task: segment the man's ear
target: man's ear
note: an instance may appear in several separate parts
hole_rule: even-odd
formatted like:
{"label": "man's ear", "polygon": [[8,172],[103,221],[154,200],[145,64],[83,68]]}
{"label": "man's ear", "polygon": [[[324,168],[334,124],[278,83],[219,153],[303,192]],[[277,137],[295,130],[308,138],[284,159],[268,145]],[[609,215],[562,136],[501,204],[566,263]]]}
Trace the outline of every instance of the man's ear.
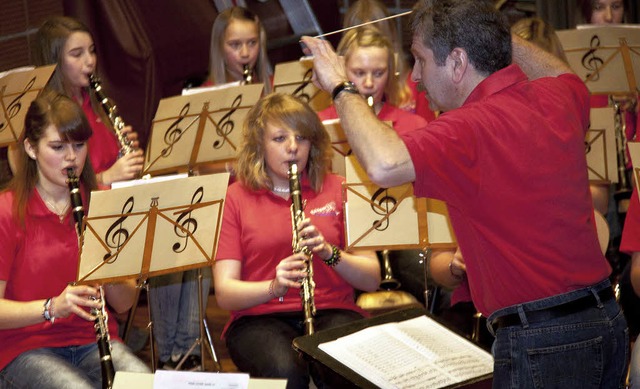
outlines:
{"label": "man's ear", "polygon": [[451,62],[452,68],[453,82],[457,83],[461,82],[467,70],[469,63],[469,59],[467,53],[464,49],[460,48],[454,48],[449,55],[449,58]]}

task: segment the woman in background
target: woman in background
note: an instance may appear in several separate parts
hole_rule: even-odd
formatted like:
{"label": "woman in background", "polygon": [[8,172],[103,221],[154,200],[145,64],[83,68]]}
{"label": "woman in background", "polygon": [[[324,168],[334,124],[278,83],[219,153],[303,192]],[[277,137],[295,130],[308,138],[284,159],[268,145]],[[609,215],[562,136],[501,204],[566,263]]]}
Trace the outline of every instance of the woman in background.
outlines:
{"label": "woman in background", "polygon": [[[92,88],[89,87],[89,76],[97,73],[97,61],[95,45],[91,34],[87,27],[77,20],[69,17],[58,16],[46,20],[36,33],[37,48],[35,55],[35,66],[54,64],[57,66],[46,88],[70,97],[80,104],[93,130],[93,134],[88,142],[89,155],[97,176],[99,188],[109,188],[111,183],[136,178],[143,169],[143,151],[139,149],[119,157],[120,145],[109,120],[99,103]],[[134,149],[138,147],[137,134],[128,126],[122,129]]]}
{"label": "woman in background", "polygon": [[[395,72],[395,63],[394,54],[391,42],[376,28],[369,26],[348,30],[341,40],[337,48],[338,55],[344,56],[348,79],[354,83],[361,95],[368,99],[372,108],[380,120],[391,122],[393,128],[400,133],[424,127],[428,122],[419,116],[398,108],[397,104],[401,94],[394,76]],[[333,105],[318,113],[321,120],[335,119],[338,117],[335,107]]]}
{"label": "woman in background", "polygon": [[[393,56],[395,61],[395,72],[390,75],[390,79],[397,84],[398,95],[395,104],[400,108],[416,114],[428,121],[435,119],[436,115],[430,108],[424,91],[418,90],[417,84],[411,80],[411,74],[403,47],[401,38],[396,23],[398,19],[380,21],[374,24],[391,43]],[[378,0],[357,0],[346,10],[343,22],[343,27],[345,28],[380,19],[391,16],[391,14],[386,6]]]}
{"label": "woman in background", "polygon": [[306,255],[301,252],[293,252],[291,204],[288,170],[290,163],[296,162],[301,179],[301,197],[305,204],[306,218],[299,223],[297,232],[300,239],[296,246],[308,249],[312,255],[315,286],[315,330],[320,331],[363,318],[364,312],[355,305],[354,290],[375,291],[380,283],[380,268],[373,252],[352,253],[345,251],[343,206],[341,188],[345,178],[329,173],[331,147],[329,137],[314,111],[307,105],[291,95],[273,93],[264,97],[248,113],[238,158],[237,181],[230,186],[227,193],[219,243],[214,270],[217,300],[220,307],[231,311],[231,318],[223,333],[232,360],[238,368],[254,377],[273,377],[288,378],[287,388],[308,388],[311,375],[317,388],[343,388],[352,386],[325,367],[305,360],[292,347],[293,338],[306,334],[300,294],[301,280],[306,274]]}
{"label": "woman in background", "polygon": [[[87,154],[87,143],[93,132],[80,107],[66,96],[46,93],[33,101],[26,114],[25,129],[18,155],[16,173],[7,190],[0,194],[0,279],[0,387],[95,388],[101,385],[101,365],[91,309],[100,308],[99,289],[89,285],[74,285],[78,267],[78,240],[67,180],[67,169],[73,169],[79,178],[84,205],[88,208],[89,192],[96,187],[96,179]],[[117,324],[109,319],[108,324],[111,336],[111,355],[115,371],[149,372],[148,367],[131,353],[117,336]],[[106,284],[104,291],[108,311],[124,312],[132,306],[135,294],[135,281]]]}
{"label": "woman in background", "polygon": [[211,37],[209,85],[218,85],[238,81],[247,81],[247,77],[251,77],[251,83],[261,82],[265,84],[264,92],[268,94],[271,90],[271,71],[266,50],[266,33],[258,17],[246,8],[240,7],[231,7],[220,13],[216,18],[213,25]]}

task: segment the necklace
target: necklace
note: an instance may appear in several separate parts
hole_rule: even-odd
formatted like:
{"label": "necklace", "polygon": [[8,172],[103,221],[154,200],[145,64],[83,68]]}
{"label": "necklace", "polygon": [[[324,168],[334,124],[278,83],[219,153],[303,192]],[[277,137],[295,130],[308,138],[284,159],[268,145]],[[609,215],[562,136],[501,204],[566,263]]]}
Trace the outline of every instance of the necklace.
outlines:
{"label": "necklace", "polygon": [[[41,197],[44,201],[48,209],[57,215],[61,224],[63,221],[66,213],[70,206],[70,199],[67,199],[64,206],[62,210],[59,210],[57,206],[48,199],[53,197],[41,186],[37,187],[41,195]],[[42,193],[43,192],[48,196],[43,196]]]}
{"label": "necklace", "polygon": [[288,193],[290,192],[290,188],[288,187],[280,187],[274,186],[272,189],[273,192],[280,193]]}

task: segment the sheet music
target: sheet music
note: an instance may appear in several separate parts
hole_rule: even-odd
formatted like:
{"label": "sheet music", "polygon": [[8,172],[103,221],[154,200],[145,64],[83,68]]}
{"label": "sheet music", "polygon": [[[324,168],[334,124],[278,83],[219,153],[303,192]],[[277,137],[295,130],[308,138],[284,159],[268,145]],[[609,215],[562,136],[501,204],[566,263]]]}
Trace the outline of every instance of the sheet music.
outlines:
{"label": "sheet music", "polygon": [[493,373],[493,359],[491,355],[474,344],[453,332],[427,316],[421,316],[416,318],[394,323],[389,323],[367,328],[352,334],[319,345],[320,349],[368,380],[381,388],[441,388]]}

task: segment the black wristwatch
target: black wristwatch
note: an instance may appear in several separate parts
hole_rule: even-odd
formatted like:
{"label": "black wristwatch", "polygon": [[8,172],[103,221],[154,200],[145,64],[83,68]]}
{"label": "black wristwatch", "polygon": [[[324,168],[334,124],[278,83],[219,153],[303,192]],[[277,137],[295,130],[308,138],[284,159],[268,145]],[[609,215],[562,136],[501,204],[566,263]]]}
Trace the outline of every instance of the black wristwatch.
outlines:
{"label": "black wristwatch", "polygon": [[345,81],[337,85],[333,90],[331,96],[332,94],[332,100],[335,100],[340,93],[342,92],[346,92],[354,94],[359,94],[359,92],[357,88],[354,83],[349,81]]}

